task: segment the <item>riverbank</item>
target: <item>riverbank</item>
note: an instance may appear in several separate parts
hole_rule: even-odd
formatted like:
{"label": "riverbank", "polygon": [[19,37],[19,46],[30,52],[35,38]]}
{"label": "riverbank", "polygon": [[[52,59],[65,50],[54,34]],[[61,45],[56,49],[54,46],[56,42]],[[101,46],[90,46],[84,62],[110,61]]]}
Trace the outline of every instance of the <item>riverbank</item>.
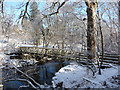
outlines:
{"label": "riverbank", "polygon": [[108,64],[112,67],[108,68],[102,69],[102,73],[100,76],[97,72],[94,77],[92,74],[92,72],[85,67],[81,67],[83,66],[72,64],[74,65],[69,65],[62,68],[57,72],[53,78],[53,81],[52,81],[54,89],[56,87],[71,88],[120,88],[119,86],[120,84],[119,79],[120,81],[120,76],[118,72],[118,68],[120,68],[120,66],[111,64]]}

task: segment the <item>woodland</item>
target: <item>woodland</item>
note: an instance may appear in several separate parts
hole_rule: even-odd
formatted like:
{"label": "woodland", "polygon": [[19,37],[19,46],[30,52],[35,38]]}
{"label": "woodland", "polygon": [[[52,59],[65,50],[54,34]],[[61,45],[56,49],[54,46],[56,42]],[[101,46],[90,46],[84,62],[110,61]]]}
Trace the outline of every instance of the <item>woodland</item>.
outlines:
{"label": "woodland", "polygon": [[101,88],[111,88],[116,90],[120,88],[120,76],[119,71],[120,63],[119,65],[120,55],[120,0],[111,0],[107,1],[105,0],[0,0],[0,90],[33,90],[58,89],[62,90],[76,89],[84,88],[82,89]]}

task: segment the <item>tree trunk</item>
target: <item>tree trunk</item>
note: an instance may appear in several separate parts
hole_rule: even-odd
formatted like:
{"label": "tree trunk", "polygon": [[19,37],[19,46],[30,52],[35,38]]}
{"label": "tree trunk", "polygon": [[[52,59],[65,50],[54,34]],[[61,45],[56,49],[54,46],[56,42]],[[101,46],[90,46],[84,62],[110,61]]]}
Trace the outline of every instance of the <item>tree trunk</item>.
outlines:
{"label": "tree trunk", "polygon": [[[118,33],[118,54],[120,54],[120,32],[119,30]],[[120,0],[118,3],[118,7],[119,15],[118,14],[119,22],[119,29],[120,31]],[[120,64],[120,55],[119,57],[119,66]]]}
{"label": "tree trunk", "polygon": [[91,59],[95,59],[96,55],[96,40],[95,36],[96,32],[96,23],[95,25],[96,21],[96,16],[97,2],[96,0],[91,1],[89,0],[85,0],[85,2],[87,6],[87,51],[88,59],[93,60]]}
{"label": "tree trunk", "polygon": [[104,57],[103,59],[104,55],[104,41],[102,29],[101,22],[101,18],[99,14],[99,11],[96,12],[98,12],[98,16],[99,24],[98,22],[99,26],[100,33],[101,41],[101,59],[98,63],[99,71],[100,76],[101,74],[101,68],[103,63]]}

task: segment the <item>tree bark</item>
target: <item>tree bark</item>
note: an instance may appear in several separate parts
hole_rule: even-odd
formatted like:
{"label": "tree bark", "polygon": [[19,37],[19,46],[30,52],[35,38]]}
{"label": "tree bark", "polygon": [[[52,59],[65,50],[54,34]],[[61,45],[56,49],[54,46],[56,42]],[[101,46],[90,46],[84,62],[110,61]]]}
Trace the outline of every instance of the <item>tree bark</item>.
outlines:
{"label": "tree bark", "polygon": [[[118,13],[119,11],[118,17],[119,21],[119,25],[118,38],[118,54],[120,54],[120,0],[118,3]],[[119,57],[119,66],[120,64],[120,55]]]}
{"label": "tree bark", "polygon": [[103,63],[104,57],[103,59],[104,55],[104,39],[102,29],[101,22],[101,18],[99,14],[99,10],[98,12],[97,10],[98,16],[99,24],[98,22],[99,26],[100,33],[101,41],[101,59],[99,63],[98,61],[99,73],[101,76],[101,68]]}
{"label": "tree bark", "polygon": [[96,21],[96,16],[97,2],[96,0],[91,0],[93,1],[89,0],[85,0],[85,2],[87,6],[87,53],[88,59],[91,59],[89,60],[95,59],[96,55],[96,40],[95,36],[96,32],[96,23],[95,25]]}

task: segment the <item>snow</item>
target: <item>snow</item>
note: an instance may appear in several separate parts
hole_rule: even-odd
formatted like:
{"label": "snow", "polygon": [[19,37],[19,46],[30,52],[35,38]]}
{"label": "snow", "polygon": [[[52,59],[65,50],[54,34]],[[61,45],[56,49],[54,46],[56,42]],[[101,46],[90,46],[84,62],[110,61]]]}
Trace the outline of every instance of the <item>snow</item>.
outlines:
{"label": "snow", "polygon": [[[87,68],[79,65],[73,64],[72,65],[68,65],[62,68],[57,72],[53,78],[52,84],[53,82],[53,87],[58,87],[56,86],[60,83],[64,83],[62,85],[62,87],[67,88],[89,88],[87,87],[92,88],[104,88],[106,87],[102,84],[107,81],[108,83],[106,84],[109,84],[109,88],[111,86],[116,87],[118,86],[111,83],[109,82],[111,81],[109,81],[112,76],[118,75],[118,66],[115,66],[111,68],[103,69],[102,70],[102,75],[97,74],[94,76],[93,77],[90,71],[89,72]],[[115,67],[117,68],[114,68]]]}
{"label": "snow", "polygon": [[[42,45],[37,45],[39,46],[34,45],[24,44],[19,44],[15,47],[38,47],[42,48],[44,46]],[[49,46],[48,46],[48,48],[53,48]]]}
{"label": "snow", "polygon": [[69,88],[73,87],[78,84],[81,80],[82,78],[79,77],[83,77],[86,73],[85,74],[85,69],[83,67],[76,65],[69,65],[65,67],[64,67],[59,70],[60,71],[55,74],[57,76],[52,78],[54,79],[53,83],[53,87],[55,87],[55,83],[56,84],[60,82],[63,82],[63,87]]}
{"label": "snow", "polygon": [[[13,51],[14,47],[13,49],[14,45],[13,47],[11,46],[9,46],[11,45],[7,43],[9,42],[5,42],[4,44],[4,40],[0,40],[0,68],[6,68],[7,65],[8,68],[12,68],[13,67],[13,63],[16,67],[22,67],[22,63],[23,64],[24,61],[24,66],[25,64],[30,65],[31,65],[35,63],[36,62],[38,62],[33,59],[34,60],[22,60],[23,62],[19,63],[21,62],[20,61],[16,59],[10,59],[10,56],[7,55],[5,55],[5,53],[9,53]],[[10,39],[8,40],[12,43],[15,43],[17,41],[15,40]],[[14,55],[10,55],[12,56],[16,56]],[[4,39],[6,38],[4,37],[3,37]]]}
{"label": "snow", "polygon": [[96,81],[102,82],[106,80],[106,79],[118,74],[118,69],[112,68],[107,68],[109,69],[102,70],[102,75],[99,75],[97,74],[96,78],[93,80]]}
{"label": "snow", "polygon": [[5,63],[6,58],[7,59],[9,58],[4,54],[4,50],[7,44],[2,42],[0,42],[0,65],[1,67],[4,61]]}

